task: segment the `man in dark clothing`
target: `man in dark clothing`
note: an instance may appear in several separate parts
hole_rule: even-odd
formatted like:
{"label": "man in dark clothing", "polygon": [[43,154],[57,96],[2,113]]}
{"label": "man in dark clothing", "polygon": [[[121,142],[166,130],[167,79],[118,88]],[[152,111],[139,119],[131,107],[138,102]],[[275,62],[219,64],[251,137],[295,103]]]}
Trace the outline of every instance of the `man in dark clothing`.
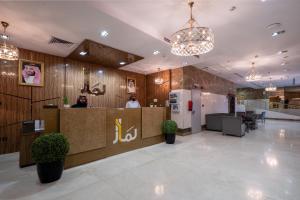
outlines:
{"label": "man in dark clothing", "polygon": [[86,108],[87,106],[87,97],[85,96],[79,96],[77,100],[77,103],[73,105],[72,104],[72,108]]}

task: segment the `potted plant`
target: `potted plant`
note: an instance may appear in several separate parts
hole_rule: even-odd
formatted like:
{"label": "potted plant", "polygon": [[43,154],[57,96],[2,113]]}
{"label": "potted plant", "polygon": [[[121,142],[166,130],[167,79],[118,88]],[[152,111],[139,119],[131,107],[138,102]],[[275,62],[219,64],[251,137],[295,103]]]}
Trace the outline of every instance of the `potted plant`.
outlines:
{"label": "potted plant", "polygon": [[32,156],[37,165],[37,170],[39,178],[41,183],[49,183],[57,180],[61,177],[63,170],[65,157],[69,150],[69,144],[65,136],[60,133],[51,133],[53,134],[44,135],[39,137],[33,142],[32,149]]}
{"label": "potted plant", "polygon": [[70,108],[69,102],[67,97],[65,95],[63,98],[63,103],[65,108]]}
{"label": "potted plant", "polygon": [[165,139],[167,144],[174,144],[175,142],[177,127],[177,125],[175,121],[169,120],[167,120],[163,122],[163,127],[162,125],[163,132],[165,135]]}

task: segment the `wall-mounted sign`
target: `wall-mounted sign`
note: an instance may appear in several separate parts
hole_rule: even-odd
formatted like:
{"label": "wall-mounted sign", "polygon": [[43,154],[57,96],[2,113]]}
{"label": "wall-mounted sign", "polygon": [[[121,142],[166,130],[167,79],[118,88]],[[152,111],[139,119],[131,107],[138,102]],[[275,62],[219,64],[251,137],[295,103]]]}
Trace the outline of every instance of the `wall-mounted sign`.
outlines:
{"label": "wall-mounted sign", "polygon": [[117,118],[116,120],[115,118],[115,137],[113,141],[113,144],[121,143],[130,142],[136,139],[137,137],[137,128],[135,128],[135,126],[130,127],[127,131],[126,129],[126,133],[124,137],[122,135],[122,120],[121,118]]}
{"label": "wall-mounted sign", "polygon": [[33,86],[44,86],[44,63],[35,61],[32,61],[20,59],[19,62],[19,83],[20,85]]}
{"label": "wall-mounted sign", "polygon": [[[90,87],[90,70],[83,68],[84,81],[84,85],[82,89],[81,88],[81,93],[84,94],[90,94],[95,96],[104,95],[106,91],[106,85],[101,83],[100,81]],[[103,86],[102,87],[102,88],[99,87]]]}

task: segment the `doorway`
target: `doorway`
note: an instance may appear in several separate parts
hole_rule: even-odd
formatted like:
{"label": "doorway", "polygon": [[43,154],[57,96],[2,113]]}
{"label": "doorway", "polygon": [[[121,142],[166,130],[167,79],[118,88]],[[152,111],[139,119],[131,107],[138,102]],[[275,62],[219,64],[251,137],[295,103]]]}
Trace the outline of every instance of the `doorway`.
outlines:
{"label": "doorway", "polygon": [[191,99],[193,103],[192,115],[191,119],[192,133],[197,133],[201,132],[202,128],[201,123],[201,91],[197,89],[192,89],[191,94]]}

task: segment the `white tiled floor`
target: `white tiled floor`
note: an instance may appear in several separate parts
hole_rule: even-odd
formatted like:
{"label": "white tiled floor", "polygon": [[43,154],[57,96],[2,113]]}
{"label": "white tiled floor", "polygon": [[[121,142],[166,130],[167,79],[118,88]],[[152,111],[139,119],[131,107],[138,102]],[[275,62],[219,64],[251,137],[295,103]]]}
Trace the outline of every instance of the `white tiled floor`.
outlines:
{"label": "white tiled floor", "polygon": [[62,179],[54,183],[43,185],[39,184],[34,166],[19,170],[17,160],[19,155],[15,154],[0,156],[0,200],[16,199],[45,200],[55,199],[78,200],[143,200],[158,199],[175,200],[211,200],[235,200],[252,199],[257,200],[261,199],[268,200],[300,200],[300,122],[267,121],[265,125],[259,125],[259,129],[251,132],[242,138],[223,136],[219,133],[206,131],[194,135],[183,137],[178,137],[175,145],[161,144],[119,155],[64,171]]}

